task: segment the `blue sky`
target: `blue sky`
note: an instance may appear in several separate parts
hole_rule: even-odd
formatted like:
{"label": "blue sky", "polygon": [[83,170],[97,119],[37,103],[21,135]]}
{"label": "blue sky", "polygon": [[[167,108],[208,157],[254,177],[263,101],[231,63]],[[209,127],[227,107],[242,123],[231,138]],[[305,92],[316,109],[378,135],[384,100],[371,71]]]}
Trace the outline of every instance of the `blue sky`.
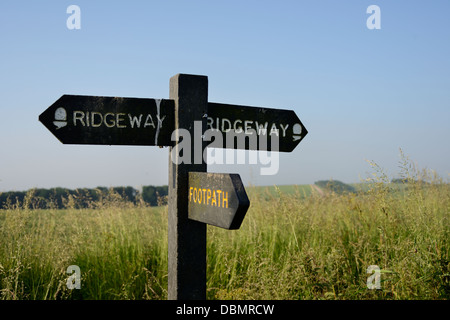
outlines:
{"label": "blue sky", "polygon": [[[0,111],[0,191],[23,190],[34,187],[85,187],[126,185],[135,186],[168,184],[168,150],[151,147],[126,147],[62,145],[38,120],[38,116],[63,94],[76,94],[152,98],[169,98],[169,78],[178,73],[207,75],[209,80],[209,101],[294,110],[310,133],[293,152],[280,154],[280,169],[276,176],[259,176],[259,165],[213,166],[210,171],[240,173],[245,185],[304,184],[331,178],[347,182],[357,182],[372,170],[365,159],[376,161],[392,178],[398,174],[399,147],[422,168],[434,169],[447,181],[450,170],[450,58],[450,27],[448,23],[450,4],[447,0],[423,1],[348,0],[344,1],[113,1],[17,1],[0,2]],[[73,3],[81,8],[81,30],[68,30],[66,8]],[[366,26],[367,6],[379,5],[381,12],[381,30],[369,30]]]}

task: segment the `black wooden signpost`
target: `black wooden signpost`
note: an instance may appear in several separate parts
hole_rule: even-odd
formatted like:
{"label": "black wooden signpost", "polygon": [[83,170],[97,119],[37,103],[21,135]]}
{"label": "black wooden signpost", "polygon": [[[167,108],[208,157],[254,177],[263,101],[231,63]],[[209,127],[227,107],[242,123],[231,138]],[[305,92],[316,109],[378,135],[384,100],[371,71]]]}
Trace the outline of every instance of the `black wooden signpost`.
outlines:
{"label": "black wooden signpost", "polygon": [[[294,111],[212,103],[208,103],[208,80],[206,76],[178,74],[170,79],[170,99],[149,99],[69,95],[64,95],[39,116],[39,120],[64,144],[127,145],[169,146],[168,257],[168,299],[206,299],[206,224],[232,230],[239,228],[249,207],[250,203],[239,175],[231,174],[207,173],[207,167],[203,154],[207,145],[206,132],[219,134],[224,144],[219,147],[237,149],[291,152],[308,133]],[[180,129],[190,134],[193,140],[201,140],[200,146],[193,143],[189,146],[190,150],[182,149],[179,144],[183,139]],[[180,154],[189,150],[193,156],[194,161],[178,161]],[[199,131],[195,123],[201,123]]]}

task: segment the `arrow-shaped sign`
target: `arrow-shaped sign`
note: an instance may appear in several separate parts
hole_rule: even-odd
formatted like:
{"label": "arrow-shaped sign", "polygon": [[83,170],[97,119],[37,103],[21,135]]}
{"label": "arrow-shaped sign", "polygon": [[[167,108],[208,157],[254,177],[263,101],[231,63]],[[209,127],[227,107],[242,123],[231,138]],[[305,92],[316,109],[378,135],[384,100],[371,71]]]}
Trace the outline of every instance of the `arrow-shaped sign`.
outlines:
{"label": "arrow-shaped sign", "polygon": [[250,203],[239,175],[237,174],[228,174],[197,172],[189,172],[189,187],[188,191],[189,203],[188,215],[189,219],[198,221],[226,229],[239,229],[241,224],[250,205]]}
{"label": "arrow-shaped sign", "polygon": [[39,116],[39,120],[64,144],[124,145],[150,145],[167,146],[172,145],[171,136],[174,126],[174,100],[131,98],[71,95],[64,95],[53,104]]}
{"label": "arrow-shaped sign", "polygon": [[[39,116],[39,120],[64,144],[124,145],[172,146],[171,136],[175,127],[174,118],[175,104],[173,100],[72,95],[64,95],[53,104]],[[208,103],[207,122],[207,128],[212,134],[217,133],[221,136],[220,142],[215,139],[208,147],[254,150],[264,150],[286,152],[291,152],[307,134],[306,129],[293,110],[287,110],[213,103]]]}
{"label": "arrow-shaped sign", "polygon": [[[268,150],[284,152],[291,152],[307,134],[306,129],[293,110],[273,109],[268,108],[233,105],[214,103],[208,103],[208,108],[207,129],[212,129],[212,131],[219,131],[222,135],[223,144],[225,148],[252,150]],[[274,145],[275,141],[278,141],[278,146]]]}

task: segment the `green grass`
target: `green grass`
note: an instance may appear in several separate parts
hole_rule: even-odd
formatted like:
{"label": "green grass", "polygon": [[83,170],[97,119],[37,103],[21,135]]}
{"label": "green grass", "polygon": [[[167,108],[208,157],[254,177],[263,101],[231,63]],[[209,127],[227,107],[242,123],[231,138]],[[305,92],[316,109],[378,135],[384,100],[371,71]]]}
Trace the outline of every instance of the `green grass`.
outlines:
{"label": "green grass", "polygon": [[[248,189],[251,205],[240,230],[230,231],[208,226],[207,263],[207,299],[450,299],[450,259],[449,252],[450,230],[450,185],[435,176],[410,179],[408,184],[400,188],[387,183],[382,173],[377,171],[361,193],[346,194],[326,193],[322,195],[312,192],[310,186],[294,186]],[[167,299],[167,207],[152,208],[111,201],[91,209],[35,210],[16,208],[0,211],[0,299]],[[71,265],[78,265],[81,270],[81,289],[68,290],[66,269]],[[377,265],[381,270],[381,290],[369,290],[366,285],[369,265]]]}
{"label": "green grass", "polygon": [[[5,299],[161,299],[166,298],[167,276],[167,219],[166,208],[149,208],[124,205],[116,206],[82,210],[71,209],[65,210],[11,210],[0,212],[0,291],[0,298]],[[67,290],[66,282],[69,275],[65,272],[70,265],[79,265],[81,272],[81,290]]]}

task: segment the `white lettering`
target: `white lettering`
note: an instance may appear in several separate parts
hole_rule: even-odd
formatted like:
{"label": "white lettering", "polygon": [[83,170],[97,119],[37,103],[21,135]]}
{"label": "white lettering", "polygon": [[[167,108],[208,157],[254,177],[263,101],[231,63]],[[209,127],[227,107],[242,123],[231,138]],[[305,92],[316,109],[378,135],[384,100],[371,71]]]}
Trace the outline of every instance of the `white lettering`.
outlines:
{"label": "white lettering", "polygon": [[[281,130],[282,137],[286,137],[287,131],[289,127],[289,124],[281,124],[265,122],[261,123],[257,121],[236,119],[233,122],[226,118],[217,118],[207,117],[207,129],[211,130],[220,131],[224,133],[227,133],[231,131],[238,134],[243,133],[247,135],[251,135],[254,133],[257,135],[267,135],[269,125],[270,123],[270,135],[275,135],[279,136]],[[293,129],[297,129],[295,125]]]}
{"label": "white lettering", "polygon": [[81,29],[81,11],[79,6],[75,5],[71,5],[67,7],[66,13],[69,14],[73,14],[67,18],[66,25],[69,30],[77,29]]}
{"label": "white lettering", "polygon": [[150,115],[152,114],[148,114],[145,121],[144,126],[144,128],[148,126],[152,126],[154,129],[155,127],[152,116]]}
{"label": "white lettering", "polygon": [[271,128],[270,135],[275,134],[277,137],[279,132],[278,128],[277,128],[275,123],[273,123]]}
{"label": "white lettering", "polygon": [[207,164],[223,164],[223,139],[222,134],[218,131],[214,130],[211,128],[205,131],[205,136],[204,141],[211,141],[213,137],[215,139],[210,143],[203,151],[203,158]]}
{"label": "white lettering", "polygon": [[[173,131],[171,136],[171,140],[177,142],[176,146],[172,148],[171,152],[171,157],[172,163],[177,165],[182,163],[187,164],[191,164],[191,136],[188,130],[180,128]],[[182,137],[181,143],[180,141],[180,137]]]}
{"label": "white lettering", "polygon": [[[259,156],[260,163],[264,166],[260,168],[260,175],[273,175],[278,173],[279,167],[279,135],[277,134],[270,136],[270,148],[268,145],[268,135],[262,135],[258,137],[256,132],[247,122],[247,135],[242,134],[238,134],[235,130],[231,130],[225,134],[213,128],[206,130],[202,139],[201,130],[201,121],[194,121],[194,139],[192,140],[190,132],[185,129],[180,129],[176,130],[172,133],[171,140],[176,142],[175,146],[172,150],[170,155],[174,164],[189,164],[193,163],[198,164],[204,162],[208,164],[235,164],[235,154],[237,154],[237,164],[246,164],[246,151],[240,149],[248,149],[248,158],[250,164],[257,164]],[[277,133],[279,132],[274,123],[271,131]],[[284,134],[288,128],[288,124],[282,126]],[[213,141],[204,148],[203,147],[205,141]],[[214,119],[210,118],[210,122],[214,123]],[[238,121],[235,125],[238,126]],[[225,148],[225,155],[223,148]],[[194,155],[192,158],[192,151]]]}
{"label": "white lettering", "polygon": [[237,123],[240,122],[238,123],[242,123],[242,120],[237,119],[236,122],[235,120],[233,125],[235,133],[241,133],[243,131],[241,126],[237,127]]}
{"label": "white lettering", "polygon": [[221,314],[227,314],[228,312],[228,306],[226,305],[221,305]]}
{"label": "white lettering", "polygon": [[147,114],[143,125],[143,120],[144,114],[135,115],[131,114],[119,113],[113,113],[109,112],[105,114],[95,111],[89,112],[77,111],[73,111],[73,125],[76,126],[82,125],[81,126],[87,127],[91,126],[97,128],[103,125],[109,128],[127,128],[129,122],[129,126],[134,129],[135,128],[139,129],[140,128],[153,127],[155,130],[161,128],[166,116],[161,117],[158,115],[156,115],[157,122],[158,124],[158,128],[156,128],[153,118],[151,114]]}
{"label": "white lettering", "polygon": [[244,123],[245,130],[245,134],[253,134],[254,130],[252,130],[250,126],[253,122],[254,121],[246,120]]}
{"label": "white lettering", "polygon": [[[107,126],[105,127],[111,128],[115,126],[115,118],[113,113],[106,113],[104,117],[104,124]],[[111,117],[111,121],[109,122],[107,121],[107,117]]]}
{"label": "white lettering", "polygon": [[126,125],[121,125],[120,122],[125,120],[124,119],[120,117],[125,116],[125,113],[117,113],[116,116],[116,127],[119,128],[126,128]]}
{"label": "white lettering", "polygon": [[[262,150],[258,152],[259,156],[260,163],[264,165],[269,165],[266,167],[260,167],[260,175],[276,175],[279,170],[279,152],[271,152],[264,150]],[[279,139],[278,135],[271,137],[271,151],[275,151],[279,150]],[[267,147],[267,140],[261,138],[260,139],[260,145],[262,141],[262,146]],[[262,136],[267,137],[268,136]]]}
{"label": "white lettering", "polygon": [[128,116],[130,121],[131,129],[132,127],[133,129],[136,124],[137,128],[140,128],[140,126],[142,118],[143,115],[141,114],[140,113],[139,118],[135,116],[132,117],[131,114],[128,114]]}
{"label": "white lettering", "polygon": [[[225,118],[223,118],[222,121],[222,130],[220,131],[227,133],[225,132],[229,132],[231,129],[231,124],[230,120],[229,120]],[[228,125],[228,128],[225,129],[225,123],[229,124]]]}
{"label": "white lettering", "polygon": [[80,267],[76,265],[71,265],[67,268],[66,273],[69,274],[73,274],[67,279],[66,283],[67,287],[69,290],[76,289],[81,289],[81,274]]}
{"label": "white lettering", "polygon": [[203,315],[203,317],[207,317],[210,311],[210,308],[212,307],[194,307],[186,306],[186,304],[183,304],[183,307],[177,307],[176,314],[179,315]]}
{"label": "white lettering", "polygon": [[280,126],[283,132],[283,137],[287,136],[286,135],[286,131],[289,126],[288,123],[284,128],[283,124],[280,123]]}
{"label": "white lettering", "polygon": [[367,280],[367,288],[371,290],[376,289],[381,289],[381,272],[380,268],[376,265],[370,265],[367,269],[367,273],[370,274],[374,272],[374,274],[368,277]]}
{"label": "white lettering", "polygon": [[[94,127],[100,127],[103,121],[103,117],[101,113],[97,112],[91,112],[91,126]],[[96,123],[95,121],[95,117],[96,115],[98,119],[99,117],[99,122]]]}
{"label": "white lettering", "polygon": [[261,125],[256,121],[255,120],[256,127],[258,131],[257,132],[258,135],[266,135],[267,133],[267,128],[268,124],[266,121],[264,125],[262,123]]}
{"label": "white lettering", "polygon": [[370,5],[367,9],[366,13],[371,14],[369,13],[374,13],[370,16],[369,16],[366,22],[366,25],[369,30],[377,29],[381,29],[381,11],[379,6],[375,5]]}
{"label": "white lettering", "polygon": [[234,305],[232,304],[228,305],[222,304],[221,307],[220,311],[222,315],[224,314],[228,314],[232,315],[237,314],[245,315],[254,314],[273,314],[274,309],[274,305],[255,305],[251,304],[245,305]]}
{"label": "white lettering", "polygon": [[265,315],[266,314],[272,314],[274,309],[274,305],[264,305],[263,307]]}
{"label": "white lettering", "polygon": [[74,126],[78,126],[77,125],[76,121],[79,120],[83,127],[84,125],[85,127],[84,116],[85,116],[84,112],[80,111],[74,111],[73,116],[73,118]]}
{"label": "white lettering", "polygon": [[161,128],[162,128],[162,124],[166,116],[165,116],[161,118],[160,117],[159,115],[155,116],[157,117],[158,127]]}
{"label": "white lettering", "polygon": [[213,129],[212,125],[214,121],[213,118],[209,117],[207,117],[207,129],[213,130]]}

